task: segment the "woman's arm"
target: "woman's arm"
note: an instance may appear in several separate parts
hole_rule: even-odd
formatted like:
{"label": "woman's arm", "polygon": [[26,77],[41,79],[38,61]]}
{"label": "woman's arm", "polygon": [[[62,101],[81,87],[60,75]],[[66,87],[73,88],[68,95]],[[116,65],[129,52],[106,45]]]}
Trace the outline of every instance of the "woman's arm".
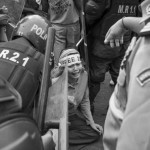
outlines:
{"label": "woman's arm", "polygon": [[81,111],[89,124],[95,123],[94,122],[93,117],[91,113],[90,107],[90,103],[88,95],[89,95],[89,92],[88,87],[85,92],[84,96],[80,104],[81,108]]}
{"label": "woman's arm", "polygon": [[89,95],[88,86],[85,92],[85,94],[82,101],[80,105],[81,107],[81,111],[86,119],[90,126],[100,134],[104,133],[103,132],[103,129],[101,125],[100,127],[100,125],[95,123],[93,119],[93,117],[91,113],[90,106]]}

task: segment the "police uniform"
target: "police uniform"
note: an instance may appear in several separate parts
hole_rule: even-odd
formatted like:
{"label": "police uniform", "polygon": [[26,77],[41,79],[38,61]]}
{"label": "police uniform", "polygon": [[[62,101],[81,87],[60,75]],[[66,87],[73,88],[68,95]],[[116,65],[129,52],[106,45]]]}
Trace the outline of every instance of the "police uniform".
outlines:
{"label": "police uniform", "polygon": [[20,94],[22,98],[22,109],[25,110],[32,104],[39,86],[40,82],[40,75],[42,68],[44,59],[44,55],[34,49],[31,45],[26,39],[22,37],[15,40],[2,43],[0,43],[0,76],[1,76],[9,82]]}
{"label": "police uniform", "polygon": [[105,36],[107,32],[111,25],[112,25],[121,18],[125,16],[136,16],[139,2],[139,0],[132,1],[128,0],[114,0],[116,1],[108,0],[102,1],[90,0],[86,5],[86,17],[87,23],[89,27],[88,42],[88,46],[90,57],[89,56],[90,62],[90,100],[93,102],[96,96],[100,89],[100,83],[104,81],[106,72],[109,71],[111,75],[113,81],[116,83],[119,72],[120,65],[131,38],[131,32],[129,32],[125,35],[124,40],[124,45],[121,45],[121,47],[113,48],[112,49],[109,45],[105,45],[104,42]]}
{"label": "police uniform", "polygon": [[[150,52],[149,48],[150,38],[150,26],[148,22],[141,31],[141,36],[136,43],[134,47],[132,53],[128,50],[121,65],[120,73],[118,79],[117,84],[113,93],[110,99],[110,106],[106,118],[105,125],[104,130],[105,128],[104,137],[104,150],[132,150],[134,149],[139,150],[150,150],[150,140],[149,142],[150,134],[149,130],[150,126],[150,118],[149,120],[150,112],[149,110],[150,106],[150,91],[149,93],[150,85]],[[149,11],[150,5],[145,8]]]}

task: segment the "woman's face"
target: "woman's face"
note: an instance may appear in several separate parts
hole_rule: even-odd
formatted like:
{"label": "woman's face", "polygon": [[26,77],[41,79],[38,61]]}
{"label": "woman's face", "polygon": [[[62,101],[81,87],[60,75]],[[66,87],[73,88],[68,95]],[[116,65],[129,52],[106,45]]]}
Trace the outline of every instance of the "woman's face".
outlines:
{"label": "woman's face", "polygon": [[68,77],[72,79],[78,79],[80,76],[82,68],[82,66],[81,61],[80,63],[76,63],[69,66],[68,67]]}

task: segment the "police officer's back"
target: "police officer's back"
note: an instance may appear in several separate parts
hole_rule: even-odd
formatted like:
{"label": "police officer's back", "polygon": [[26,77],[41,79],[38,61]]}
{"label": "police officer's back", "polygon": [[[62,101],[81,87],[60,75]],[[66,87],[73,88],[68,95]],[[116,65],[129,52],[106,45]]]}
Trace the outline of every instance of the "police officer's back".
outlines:
{"label": "police officer's back", "polygon": [[47,31],[49,24],[49,23],[45,18],[38,15],[32,15],[24,18],[18,23],[13,34],[13,40],[11,41],[0,43],[0,75],[8,81],[21,95],[23,102],[23,109],[26,109],[32,104],[40,84],[40,75],[42,68],[44,57],[44,52],[46,43],[47,35]]}

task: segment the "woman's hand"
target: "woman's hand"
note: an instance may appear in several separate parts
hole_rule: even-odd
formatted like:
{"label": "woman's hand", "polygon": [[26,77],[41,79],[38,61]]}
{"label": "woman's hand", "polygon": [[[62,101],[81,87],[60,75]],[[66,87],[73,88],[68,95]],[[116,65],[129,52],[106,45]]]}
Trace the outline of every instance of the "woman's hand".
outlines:
{"label": "woman's hand", "polygon": [[68,102],[74,105],[76,105],[76,102],[74,96],[69,96],[68,94]]}
{"label": "woman's hand", "polygon": [[112,48],[116,46],[119,47],[121,43],[122,45],[123,43],[123,36],[127,31],[124,26],[123,22],[123,18],[119,20],[113,25],[112,25],[106,34],[104,42],[106,44],[110,44],[110,45]]}
{"label": "woman's hand", "polygon": [[91,126],[91,127],[101,135],[102,133],[103,135],[103,127],[98,124],[94,123],[93,123],[89,125]]}

